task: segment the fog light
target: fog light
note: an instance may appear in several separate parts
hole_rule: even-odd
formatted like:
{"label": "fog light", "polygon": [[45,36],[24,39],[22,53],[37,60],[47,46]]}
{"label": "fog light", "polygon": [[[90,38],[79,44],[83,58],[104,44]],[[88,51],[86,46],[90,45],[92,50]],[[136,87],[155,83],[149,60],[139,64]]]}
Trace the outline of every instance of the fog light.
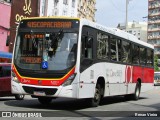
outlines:
{"label": "fog light", "polygon": [[12,78],[12,80],[18,83],[20,83],[17,77],[13,71],[11,72]]}

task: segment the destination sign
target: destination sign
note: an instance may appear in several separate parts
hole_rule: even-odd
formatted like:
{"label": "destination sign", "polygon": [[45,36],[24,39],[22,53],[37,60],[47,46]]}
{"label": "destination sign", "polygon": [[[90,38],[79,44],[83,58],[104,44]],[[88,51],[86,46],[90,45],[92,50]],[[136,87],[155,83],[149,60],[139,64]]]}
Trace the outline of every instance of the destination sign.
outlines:
{"label": "destination sign", "polygon": [[20,22],[20,28],[32,28],[34,29],[39,28],[37,29],[42,28],[50,28],[48,29],[52,28],[63,29],[78,28],[79,26],[79,22],[78,20],[62,19],[42,19],[38,18],[40,19],[35,19],[31,20],[33,19],[23,20]]}
{"label": "destination sign", "polygon": [[33,28],[71,28],[72,24],[72,22],[27,22],[27,26]]}
{"label": "destination sign", "polygon": [[21,57],[20,61],[22,62],[20,63],[25,63],[38,64],[42,62],[42,58],[40,57]]}
{"label": "destination sign", "polygon": [[27,39],[36,38],[40,38],[42,39],[46,36],[43,34],[36,34],[32,35],[30,34],[26,34],[23,36]]}

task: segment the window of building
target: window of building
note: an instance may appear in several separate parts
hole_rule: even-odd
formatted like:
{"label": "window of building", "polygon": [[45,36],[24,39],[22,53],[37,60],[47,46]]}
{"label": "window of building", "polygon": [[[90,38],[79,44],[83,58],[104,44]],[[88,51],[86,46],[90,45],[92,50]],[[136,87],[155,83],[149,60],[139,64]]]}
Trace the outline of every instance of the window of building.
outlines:
{"label": "window of building", "polygon": [[1,2],[5,1],[6,2],[11,3],[12,0],[0,0],[0,2],[3,1]]}
{"label": "window of building", "polygon": [[67,14],[67,12],[65,8],[63,11],[63,15],[66,16]]}
{"label": "window of building", "polygon": [[56,7],[57,6],[59,1],[57,0],[54,1],[54,6]]}
{"label": "window of building", "polygon": [[129,30],[128,33],[132,34],[132,30]]}
{"label": "window of building", "polygon": [[45,16],[45,4],[46,0],[42,0],[41,12],[42,16]]}
{"label": "window of building", "polygon": [[75,8],[75,0],[72,0],[72,7]]}
{"label": "window of building", "polygon": [[63,0],[63,4],[67,5],[68,4],[68,0]]}

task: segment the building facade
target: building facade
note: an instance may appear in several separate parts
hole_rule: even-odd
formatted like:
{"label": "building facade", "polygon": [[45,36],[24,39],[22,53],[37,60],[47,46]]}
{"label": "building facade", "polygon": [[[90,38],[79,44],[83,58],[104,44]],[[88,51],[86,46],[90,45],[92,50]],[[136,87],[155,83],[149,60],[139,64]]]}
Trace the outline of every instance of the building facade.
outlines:
{"label": "building facade", "polygon": [[120,24],[116,27],[122,30],[126,31],[131,34],[132,34],[138,38],[138,39],[143,41],[146,42],[147,42],[147,22],[138,22],[134,21],[132,22],[128,22],[127,27],[127,28],[126,30],[125,24]]}
{"label": "building facade", "polygon": [[95,21],[95,14],[96,10],[95,8],[96,0],[41,0],[40,3],[40,16],[66,16],[75,17],[84,18],[88,19],[92,21]]}
{"label": "building facade", "polygon": [[95,6],[96,4],[96,0],[78,0],[78,12],[77,17],[81,18],[85,18],[91,20],[91,21],[95,21],[95,14],[96,10]]}
{"label": "building facade", "polygon": [[155,46],[154,53],[157,54],[160,58],[160,0],[148,0],[148,43],[149,43]]}
{"label": "building facade", "polygon": [[13,51],[14,41],[15,41],[16,29],[18,24],[23,18],[34,17],[39,16],[39,0],[12,0],[11,5],[11,12],[10,27],[10,36],[9,51],[11,52]]}
{"label": "building facade", "polygon": [[9,47],[7,45],[6,47],[7,40],[9,36],[10,32],[10,21],[11,5],[9,0],[5,1],[6,0],[1,0],[0,3],[0,51],[4,51],[7,52],[9,51]]}
{"label": "building facade", "polygon": [[71,16],[73,17],[77,15],[77,5],[76,7],[77,3],[77,0],[41,0],[40,3],[40,16]]}

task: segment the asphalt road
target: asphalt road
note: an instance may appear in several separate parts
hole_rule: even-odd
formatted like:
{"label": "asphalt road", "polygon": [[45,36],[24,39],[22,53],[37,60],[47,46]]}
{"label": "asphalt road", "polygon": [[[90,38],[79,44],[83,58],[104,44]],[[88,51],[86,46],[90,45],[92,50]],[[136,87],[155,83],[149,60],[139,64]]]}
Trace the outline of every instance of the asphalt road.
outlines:
{"label": "asphalt road", "polygon": [[[129,119],[133,119],[138,117],[140,119],[144,118],[149,120],[154,118],[155,119],[159,119],[160,115],[160,112],[156,112],[160,110],[160,86],[156,86],[151,90],[144,93],[141,93],[140,98],[138,101],[130,100],[127,101],[123,96],[119,96],[109,97],[104,98],[100,106],[92,108],[88,106],[87,102],[84,100],[78,100],[72,99],[60,98],[53,100],[51,104],[47,106],[41,105],[38,101],[38,100],[29,96],[25,96],[25,99],[21,101],[17,101],[14,97],[1,97],[0,100],[0,115],[2,119],[20,119],[25,116],[25,119],[33,119],[33,117],[39,117],[34,119],[52,119],[53,116],[55,120],[56,119],[71,120],[76,118],[81,120],[83,118],[84,120],[93,119],[99,120],[100,119],[112,119]],[[12,116],[12,118],[9,117]]]}

